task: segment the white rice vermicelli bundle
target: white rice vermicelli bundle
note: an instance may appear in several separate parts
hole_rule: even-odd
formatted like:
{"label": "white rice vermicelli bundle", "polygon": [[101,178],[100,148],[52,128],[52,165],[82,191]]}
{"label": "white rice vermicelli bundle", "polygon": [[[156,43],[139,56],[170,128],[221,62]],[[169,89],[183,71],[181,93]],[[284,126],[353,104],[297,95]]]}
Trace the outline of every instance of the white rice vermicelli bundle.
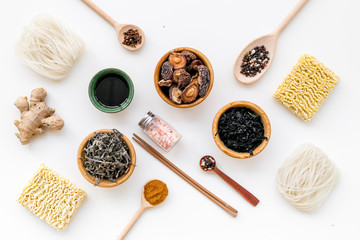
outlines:
{"label": "white rice vermicelli bundle", "polygon": [[281,168],[278,170],[277,179],[276,179],[278,188],[283,197],[289,201],[293,206],[302,211],[310,211],[321,205],[337,182],[339,175],[337,168],[320,149],[311,144],[303,144],[294,152],[288,158],[283,164]]}
{"label": "white rice vermicelli bundle", "polygon": [[26,65],[27,65],[36,72],[45,77],[56,81],[63,80],[83,51],[84,47],[83,41],[75,34],[70,30],[61,24],[59,21],[48,15],[38,15],[24,31],[16,46],[17,52]]}

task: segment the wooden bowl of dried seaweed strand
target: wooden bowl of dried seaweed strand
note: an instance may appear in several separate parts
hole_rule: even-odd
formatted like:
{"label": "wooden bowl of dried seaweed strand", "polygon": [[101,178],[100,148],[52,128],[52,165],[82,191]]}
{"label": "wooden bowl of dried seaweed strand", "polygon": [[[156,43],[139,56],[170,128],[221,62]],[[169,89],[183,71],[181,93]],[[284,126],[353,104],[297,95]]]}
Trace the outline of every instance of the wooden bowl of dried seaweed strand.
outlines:
{"label": "wooden bowl of dried seaweed strand", "polygon": [[134,147],[128,138],[115,129],[101,129],[90,134],[83,140],[78,149],[77,160],[78,166],[81,173],[87,181],[96,186],[103,187],[114,187],[126,181],[131,176],[136,164],[136,156]]}
{"label": "wooden bowl of dried seaweed strand", "polygon": [[151,208],[160,204],[166,199],[168,195],[168,191],[167,187],[165,183],[159,180],[151,180],[145,184],[142,193],[141,199],[141,203],[140,207],[128,224],[117,238],[117,240],[120,240],[124,239],[127,234],[131,229],[142,214],[146,209]]}
{"label": "wooden bowl of dried seaweed strand", "polygon": [[[258,106],[252,102],[244,101],[237,101],[227,104],[218,111],[214,118],[212,128],[213,137],[216,144],[224,153],[232,157],[242,159],[252,157],[260,153],[266,146],[270,139],[271,131],[271,127],[270,122],[265,112]],[[233,131],[232,128],[237,129],[237,131]]]}

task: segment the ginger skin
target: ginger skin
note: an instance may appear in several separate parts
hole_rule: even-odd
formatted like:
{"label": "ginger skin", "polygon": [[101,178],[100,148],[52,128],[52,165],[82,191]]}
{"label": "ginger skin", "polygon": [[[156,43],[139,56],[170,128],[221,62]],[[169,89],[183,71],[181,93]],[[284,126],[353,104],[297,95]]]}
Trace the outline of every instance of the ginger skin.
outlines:
{"label": "ginger skin", "polygon": [[22,144],[28,144],[33,135],[39,135],[45,132],[44,127],[54,130],[61,130],[64,125],[64,121],[60,117],[51,115],[55,112],[55,110],[47,106],[44,100],[48,93],[42,88],[38,88],[31,91],[30,103],[30,107],[27,97],[20,97],[16,100],[15,105],[20,111],[21,115],[21,121],[15,120],[14,123],[20,132],[15,134],[19,139]]}

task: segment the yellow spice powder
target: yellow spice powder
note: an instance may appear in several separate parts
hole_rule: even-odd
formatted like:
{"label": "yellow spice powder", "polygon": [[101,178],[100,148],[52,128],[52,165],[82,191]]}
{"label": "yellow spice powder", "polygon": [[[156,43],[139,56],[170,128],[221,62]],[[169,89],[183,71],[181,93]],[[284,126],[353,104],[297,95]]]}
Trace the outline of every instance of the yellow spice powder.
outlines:
{"label": "yellow spice powder", "polygon": [[163,202],[166,198],[168,194],[168,189],[165,183],[159,180],[153,180],[149,182],[144,186],[144,195],[146,200],[152,205],[157,205]]}

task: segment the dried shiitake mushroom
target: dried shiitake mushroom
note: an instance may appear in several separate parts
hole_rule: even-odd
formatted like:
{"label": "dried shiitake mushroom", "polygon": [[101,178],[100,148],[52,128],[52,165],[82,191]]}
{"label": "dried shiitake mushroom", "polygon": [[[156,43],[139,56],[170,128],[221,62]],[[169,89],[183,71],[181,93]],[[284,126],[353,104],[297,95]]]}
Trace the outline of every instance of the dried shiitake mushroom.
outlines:
{"label": "dried shiitake mushroom", "polygon": [[182,90],[177,87],[178,86],[172,85],[169,90],[169,96],[170,100],[177,104],[181,104],[181,100]]}
{"label": "dried shiitake mushroom", "polygon": [[162,79],[167,80],[172,79],[173,75],[173,65],[168,61],[167,61],[163,63],[161,67],[161,74],[160,74]]}
{"label": "dried shiitake mushroom", "polygon": [[209,70],[199,58],[193,52],[186,50],[179,52],[172,52],[166,61],[161,65],[160,80],[158,84],[164,92],[168,89],[169,93],[168,95],[170,100],[176,104],[188,104],[194,102],[200,97],[204,97],[209,89],[210,83],[210,74]]}
{"label": "dried shiitake mushroom", "polygon": [[190,84],[194,83],[195,84],[199,85],[198,82],[198,78],[199,76],[197,72],[196,75],[192,76]]}
{"label": "dried shiitake mushroom", "polygon": [[206,94],[210,84],[210,75],[209,70],[206,66],[202,65],[200,66],[198,66],[198,70],[199,78],[198,76],[199,91],[199,95],[200,97],[204,97]]}
{"label": "dried shiitake mushroom", "polygon": [[178,69],[174,71],[172,81],[173,79],[174,83],[178,84],[179,79],[182,74],[187,73],[185,69],[183,68],[179,69]]}
{"label": "dried shiitake mushroom", "polygon": [[186,50],[185,50],[180,53],[184,56],[185,56],[185,57],[188,63],[189,62],[190,62],[196,59],[197,59],[197,57],[193,52]]}
{"label": "dried shiitake mushroom", "polygon": [[163,79],[159,81],[158,84],[160,87],[171,87],[173,83],[173,80],[169,79],[170,80],[165,80]]}
{"label": "dried shiitake mushroom", "polygon": [[190,73],[186,72],[185,72],[181,74],[180,74],[178,78],[178,88],[183,89],[189,84],[191,80],[191,76]]}
{"label": "dried shiitake mushroom", "polygon": [[190,72],[197,72],[198,70],[198,66],[203,65],[204,65],[201,60],[195,60],[191,62],[187,68],[187,71]]}
{"label": "dried shiitake mushroom", "polygon": [[184,68],[186,66],[187,62],[185,56],[180,53],[176,52],[174,52],[170,54],[169,59],[170,63],[172,64],[174,69]]}
{"label": "dried shiitake mushroom", "polygon": [[191,84],[189,84],[183,91],[181,95],[181,100],[185,103],[191,103],[195,101],[196,100],[199,93],[199,89],[197,85],[198,84],[193,83]]}

